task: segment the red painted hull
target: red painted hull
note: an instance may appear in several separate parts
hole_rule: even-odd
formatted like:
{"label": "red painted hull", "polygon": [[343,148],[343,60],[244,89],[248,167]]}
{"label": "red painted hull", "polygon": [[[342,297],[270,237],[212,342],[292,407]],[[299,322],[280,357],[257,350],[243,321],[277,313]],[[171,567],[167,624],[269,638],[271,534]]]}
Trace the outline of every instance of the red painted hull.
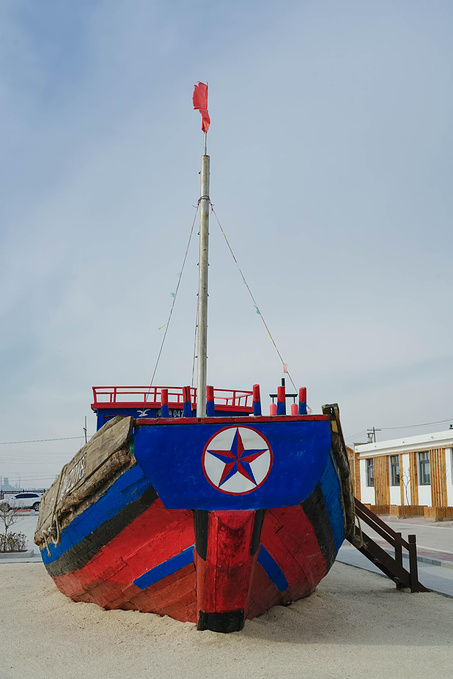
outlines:
{"label": "red painted hull", "polygon": [[259,549],[250,555],[254,512],[210,512],[206,559],[195,553],[195,561],[143,589],[133,583],[143,572],[156,566],[195,543],[193,514],[188,510],[166,510],[159,499],[106,545],[82,568],[53,578],[59,590],[75,601],[95,603],[106,609],[122,609],[156,613],[170,616],[181,621],[197,622],[200,609],[208,614],[242,609],[248,619],[260,615],[274,605],[285,604],[309,595],[327,572],[326,560],[322,553],[314,528],[301,506],[268,510],[265,514],[261,532],[260,544],[272,557],[286,577],[289,586],[282,592],[267,574],[265,569],[257,560]]}

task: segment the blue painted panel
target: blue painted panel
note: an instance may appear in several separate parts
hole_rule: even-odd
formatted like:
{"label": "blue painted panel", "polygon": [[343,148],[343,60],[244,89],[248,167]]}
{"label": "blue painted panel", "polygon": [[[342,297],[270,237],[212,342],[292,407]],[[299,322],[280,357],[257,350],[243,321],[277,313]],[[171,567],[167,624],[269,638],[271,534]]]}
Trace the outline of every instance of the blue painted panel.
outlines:
{"label": "blue painted panel", "polygon": [[151,484],[137,464],[124,472],[118,479],[97,502],[85,510],[82,514],[75,518],[67,528],[63,530],[58,545],[48,544],[52,556],[48,556],[46,549],[40,550],[44,564],[52,563],[71,547],[76,545],[90,534],[106,521],[112,518],[123,508],[140,497]]}
{"label": "blue painted panel", "polygon": [[[214,510],[241,510],[293,506],[303,501],[314,489],[322,476],[331,445],[329,421],[287,421],[254,423],[251,417],[250,424],[229,425],[225,422],[204,424],[199,422],[156,426],[141,426],[136,430],[134,452],[137,460],[167,508],[184,508]],[[222,433],[232,438],[231,453],[218,436]],[[239,429],[245,442],[240,460],[240,447],[235,432]],[[261,461],[257,461],[266,445],[271,452],[262,454]]]}
{"label": "blue painted panel", "polygon": [[341,499],[341,489],[337,471],[334,464],[331,451],[327,459],[325,468],[321,478],[321,487],[327,511],[334,535],[334,540],[337,551],[341,546],[344,540],[344,520]]}
{"label": "blue painted panel", "polygon": [[269,578],[281,592],[285,591],[289,586],[286,578],[283,572],[267,550],[261,545],[257,561],[264,569]]}
{"label": "blue painted panel", "polygon": [[174,573],[193,562],[194,545],[193,545],[182,552],[155,567],[151,569],[132,582],[138,587],[143,590],[149,586]]}

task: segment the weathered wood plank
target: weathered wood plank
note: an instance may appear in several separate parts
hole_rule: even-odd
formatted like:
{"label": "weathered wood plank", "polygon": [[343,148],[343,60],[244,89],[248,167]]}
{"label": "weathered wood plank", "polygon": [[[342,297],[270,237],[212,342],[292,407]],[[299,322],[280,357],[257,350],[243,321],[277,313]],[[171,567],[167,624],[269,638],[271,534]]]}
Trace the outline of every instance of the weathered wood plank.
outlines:
{"label": "weathered wood plank", "polygon": [[101,487],[114,478],[117,471],[131,463],[131,457],[128,446],[128,441],[133,421],[131,417],[117,417],[107,422],[77,454],[63,468],[59,476],[44,495],[41,501],[40,512],[35,537],[37,544],[42,545],[49,530],[68,513],[76,511],[80,505]]}
{"label": "weathered wood plank", "polygon": [[389,465],[389,460],[388,456],[374,457],[375,490],[376,494],[375,505],[390,505]]}
{"label": "weathered wood plank", "polygon": [[411,505],[419,505],[418,488],[418,481],[417,458],[417,452],[409,452],[410,474],[410,485],[411,501]]}
{"label": "weathered wood plank", "polygon": [[399,459],[400,481],[400,505],[402,506],[406,504],[407,504],[405,496],[405,490],[404,485],[405,481],[404,477],[403,460],[403,454],[399,454]]}
{"label": "weathered wood plank", "polygon": [[445,507],[448,505],[447,498],[446,475],[446,469],[445,450],[444,448],[430,450],[431,468],[431,498],[433,507]]}

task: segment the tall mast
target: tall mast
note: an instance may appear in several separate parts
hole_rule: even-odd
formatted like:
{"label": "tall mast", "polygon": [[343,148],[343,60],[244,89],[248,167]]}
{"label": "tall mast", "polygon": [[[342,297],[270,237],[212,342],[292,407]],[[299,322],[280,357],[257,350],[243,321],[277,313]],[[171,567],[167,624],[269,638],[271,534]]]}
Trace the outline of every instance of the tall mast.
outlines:
{"label": "tall mast", "polygon": [[208,296],[208,268],[209,232],[209,210],[210,200],[209,196],[210,182],[210,158],[207,154],[207,134],[205,131],[204,152],[201,158],[201,186],[200,209],[199,256],[198,316],[197,361],[197,417],[206,417],[207,357],[207,318]]}

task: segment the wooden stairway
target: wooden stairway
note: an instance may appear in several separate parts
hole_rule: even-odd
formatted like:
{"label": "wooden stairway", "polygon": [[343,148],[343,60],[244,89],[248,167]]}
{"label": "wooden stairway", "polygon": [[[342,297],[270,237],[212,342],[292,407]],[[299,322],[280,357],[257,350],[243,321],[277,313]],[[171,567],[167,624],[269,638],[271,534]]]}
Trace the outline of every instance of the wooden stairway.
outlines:
{"label": "wooden stairway", "polygon": [[[415,535],[408,535],[408,541],[403,539],[401,533],[395,532],[382,520],[358,500],[355,497],[355,514],[359,521],[367,524],[394,549],[394,557],[381,547],[370,537],[361,530],[360,525],[354,524],[353,532],[346,539],[354,546],[388,577],[394,581],[398,589],[408,588],[413,592],[426,592],[430,591],[419,582],[418,575]],[[403,548],[408,551],[409,559],[409,571],[403,567]]]}

